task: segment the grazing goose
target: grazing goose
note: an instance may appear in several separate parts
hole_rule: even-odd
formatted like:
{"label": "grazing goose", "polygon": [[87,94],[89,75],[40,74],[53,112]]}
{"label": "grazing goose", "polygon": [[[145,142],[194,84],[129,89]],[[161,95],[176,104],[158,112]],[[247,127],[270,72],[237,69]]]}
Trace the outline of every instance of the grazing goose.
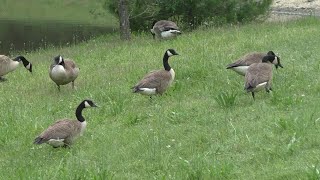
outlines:
{"label": "grazing goose", "polygon": [[169,57],[179,54],[174,50],[172,49],[168,49],[165,53],[163,57],[163,62],[164,70],[159,70],[153,71],[144,76],[142,80],[137,83],[134,87],[132,87],[134,93],[139,93],[145,95],[149,95],[151,98],[151,95],[159,94],[163,94],[173,81],[175,76],[175,72],[174,71],[170,66],[168,62]]}
{"label": "grazing goose", "polygon": [[25,57],[21,56],[17,56],[16,58],[12,59],[4,55],[0,55],[0,80],[2,81],[6,80],[1,76],[3,76],[9,73],[10,72],[15,70],[18,66],[20,62],[22,62],[24,66],[28,71],[32,72],[32,65]]}
{"label": "grazing goose", "polygon": [[62,119],[57,121],[40,134],[34,141],[34,144],[39,144],[46,143],[54,147],[55,148],[63,146],[63,147],[67,147],[71,145],[73,145],[72,144],[76,138],[82,135],[86,127],[86,122],[83,116],[82,115],[82,110],[85,108],[93,107],[97,107],[92,100],[83,100],[79,105],[76,110],[76,114],[77,120],[66,119]]}
{"label": "grazing goose", "polygon": [[72,60],[68,59],[64,60],[64,58],[60,55],[56,57],[55,56],[53,64],[51,64],[49,71],[49,76],[57,85],[60,92],[60,85],[64,85],[69,83],[72,82],[72,86],[74,89],[74,82],[76,78],[77,78],[79,73],[79,69]]}
{"label": "grazing goose", "polygon": [[174,22],[166,20],[160,20],[159,22],[155,21],[153,22],[153,26],[151,30],[153,37],[155,40],[155,36],[156,37],[160,39],[168,39],[176,37],[181,34],[178,27]]}
{"label": "grazing goose", "polygon": [[255,99],[254,91],[255,92],[260,91],[264,89],[268,92],[273,89],[272,88],[272,64],[277,65],[275,66],[280,66],[280,58],[274,55],[268,55],[263,57],[262,62],[263,63],[254,63],[250,65],[245,75],[245,88],[244,88],[247,92],[251,92],[252,94],[253,99]]}
{"label": "grazing goose", "polygon": [[[264,56],[268,55],[272,55],[275,56],[275,55],[273,51],[269,51],[267,54],[263,53],[255,52],[247,54],[242,57],[233,63],[227,65],[227,69],[231,69],[238,73],[239,74],[245,76],[245,74],[249,66],[254,63],[261,63]],[[280,64],[275,65],[275,66],[277,69],[279,65],[282,69],[284,67]]]}

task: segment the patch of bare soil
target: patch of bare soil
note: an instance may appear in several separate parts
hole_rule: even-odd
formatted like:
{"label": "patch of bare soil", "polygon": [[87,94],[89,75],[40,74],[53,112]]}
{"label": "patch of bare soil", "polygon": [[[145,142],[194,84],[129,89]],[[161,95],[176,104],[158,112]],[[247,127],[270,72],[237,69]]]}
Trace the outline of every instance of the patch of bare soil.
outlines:
{"label": "patch of bare soil", "polygon": [[295,19],[306,16],[313,16],[320,17],[320,0],[274,0],[272,5],[271,8],[271,12],[269,17],[266,21],[285,21],[293,19]]}

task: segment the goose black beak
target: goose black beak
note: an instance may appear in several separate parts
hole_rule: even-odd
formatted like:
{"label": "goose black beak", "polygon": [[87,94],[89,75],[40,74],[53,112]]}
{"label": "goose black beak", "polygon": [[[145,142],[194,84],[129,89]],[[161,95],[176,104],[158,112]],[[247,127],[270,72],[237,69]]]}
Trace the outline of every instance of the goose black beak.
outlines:
{"label": "goose black beak", "polygon": [[284,68],[283,67],[281,64],[277,64],[279,65],[276,65],[276,69],[278,69],[278,67]]}

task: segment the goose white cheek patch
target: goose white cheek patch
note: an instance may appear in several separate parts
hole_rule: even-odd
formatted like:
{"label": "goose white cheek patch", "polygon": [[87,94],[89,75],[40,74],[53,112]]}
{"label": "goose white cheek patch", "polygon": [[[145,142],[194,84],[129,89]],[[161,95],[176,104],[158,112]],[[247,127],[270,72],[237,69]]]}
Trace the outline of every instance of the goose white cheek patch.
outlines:
{"label": "goose white cheek patch", "polygon": [[89,103],[88,103],[86,100],[84,104],[86,108],[91,107]]}
{"label": "goose white cheek patch", "polygon": [[278,64],[278,58],[276,56],[273,62],[273,64]]}
{"label": "goose white cheek patch", "polygon": [[26,67],[26,69],[30,70],[30,68],[31,64],[29,63]]}
{"label": "goose white cheek patch", "polygon": [[167,54],[169,57],[174,55],[172,54],[168,49]]}
{"label": "goose white cheek patch", "polygon": [[61,63],[63,59],[62,60],[62,56],[59,56],[59,65]]}

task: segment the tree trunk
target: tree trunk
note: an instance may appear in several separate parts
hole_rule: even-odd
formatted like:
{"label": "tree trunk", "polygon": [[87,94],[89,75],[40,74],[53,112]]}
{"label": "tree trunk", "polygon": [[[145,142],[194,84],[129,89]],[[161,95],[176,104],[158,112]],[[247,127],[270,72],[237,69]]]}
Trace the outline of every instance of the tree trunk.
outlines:
{"label": "tree trunk", "polygon": [[130,25],[129,21],[128,6],[128,0],[119,0],[118,5],[119,12],[120,28],[120,38],[123,40],[130,40],[131,38]]}

